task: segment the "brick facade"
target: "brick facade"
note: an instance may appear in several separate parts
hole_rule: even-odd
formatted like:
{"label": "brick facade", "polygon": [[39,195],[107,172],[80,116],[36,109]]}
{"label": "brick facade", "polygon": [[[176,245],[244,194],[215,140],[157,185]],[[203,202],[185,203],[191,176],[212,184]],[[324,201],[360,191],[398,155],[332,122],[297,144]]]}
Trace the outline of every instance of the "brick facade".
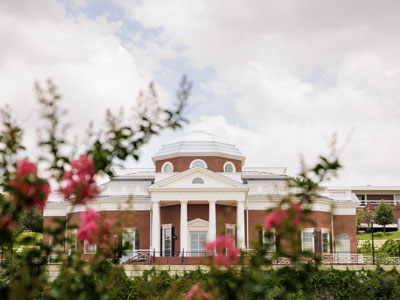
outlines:
{"label": "brick facade", "polygon": [[166,162],[171,162],[173,165],[173,172],[182,172],[188,170],[192,161],[196,159],[201,159],[205,161],[207,165],[207,169],[214,172],[224,172],[223,168],[225,163],[229,161],[233,163],[237,172],[242,172],[242,162],[239,160],[231,159],[222,157],[212,156],[183,156],[179,157],[172,158],[156,161],[155,164],[156,172],[161,172],[162,165]]}

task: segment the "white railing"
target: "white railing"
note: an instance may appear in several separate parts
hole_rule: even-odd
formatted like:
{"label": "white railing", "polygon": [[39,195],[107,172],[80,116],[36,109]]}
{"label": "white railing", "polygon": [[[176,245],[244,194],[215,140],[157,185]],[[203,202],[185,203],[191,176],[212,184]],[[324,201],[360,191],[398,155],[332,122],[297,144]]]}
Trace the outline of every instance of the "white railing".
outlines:
{"label": "white railing", "polygon": [[59,191],[54,191],[50,193],[48,200],[48,202],[63,202],[65,199],[63,194]]}
{"label": "white railing", "polygon": [[112,170],[115,176],[126,176],[133,177],[150,176],[154,176],[155,172],[155,169],[153,168],[113,168]]}
{"label": "white railing", "polygon": [[145,196],[149,195],[147,188],[151,185],[151,181],[149,180],[147,181],[112,181],[106,184],[103,189],[101,193],[101,195],[109,195],[113,196],[124,195],[140,195]]}
{"label": "white railing", "polygon": [[288,189],[287,182],[285,181],[279,181],[259,180],[249,180],[247,184],[249,187],[249,195],[267,195],[265,194],[272,195],[270,194],[284,195],[288,194]]}
{"label": "white railing", "polygon": [[257,176],[268,175],[278,175],[282,176],[286,175],[286,168],[284,167],[244,167],[242,170],[242,176],[245,177]]}

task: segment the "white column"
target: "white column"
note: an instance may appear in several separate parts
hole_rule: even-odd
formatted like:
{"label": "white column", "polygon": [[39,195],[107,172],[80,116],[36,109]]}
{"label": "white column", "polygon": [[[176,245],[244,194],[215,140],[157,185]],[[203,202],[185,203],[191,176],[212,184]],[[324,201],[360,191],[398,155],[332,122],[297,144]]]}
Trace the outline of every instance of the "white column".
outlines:
{"label": "white column", "polygon": [[180,248],[181,256],[185,251],[185,254],[188,250],[187,244],[187,232],[188,234],[187,225],[187,200],[181,200],[181,205],[180,224]]}
{"label": "white column", "polygon": [[216,239],[216,201],[214,200],[209,200],[209,222],[208,235],[207,239],[208,241],[212,241]]}
{"label": "white column", "polygon": [[160,256],[160,209],[159,202],[157,201],[153,201],[152,204],[152,246],[156,253],[156,256]]}
{"label": "white column", "polygon": [[244,213],[244,201],[237,201],[237,245],[239,249],[245,249],[245,236]]}

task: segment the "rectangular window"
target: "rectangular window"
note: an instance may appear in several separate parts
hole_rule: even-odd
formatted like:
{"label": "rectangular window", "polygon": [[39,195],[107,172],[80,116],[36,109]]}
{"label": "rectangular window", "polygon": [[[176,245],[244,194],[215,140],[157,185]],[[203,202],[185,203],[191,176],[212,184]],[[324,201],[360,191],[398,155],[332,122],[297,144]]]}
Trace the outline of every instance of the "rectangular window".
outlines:
{"label": "rectangular window", "polygon": [[321,243],[322,253],[326,253],[324,254],[330,253],[330,238],[329,231],[327,230],[322,230],[321,237]]}
{"label": "rectangular window", "polygon": [[263,244],[264,246],[268,246],[268,252],[276,252],[276,240],[275,229],[272,229],[271,234],[270,236],[266,235],[266,233],[263,228],[262,235],[263,233]]}
{"label": "rectangular window", "polygon": [[97,249],[97,245],[95,244],[89,244],[89,243],[86,239],[84,242],[84,254],[96,254]]}
{"label": "rectangular window", "polygon": [[172,250],[172,225],[170,224],[168,225],[162,225],[163,231],[163,256],[171,256]]}
{"label": "rectangular window", "polygon": [[302,238],[302,251],[314,252],[314,244],[313,229],[305,229],[307,230],[303,230],[301,234]]}
{"label": "rectangular window", "polygon": [[123,261],[132,257],[133,257],[134,252],[135,248],[135,235],[136,231],[135,228],[124,228],[122,231],[122,239],[123,251],[123,255],[122,259]]}
{"label": "rectangular window", "polygon": [[77,229],[72,229],[67,231],[67,253],[70,254],[74,253],[77,249]]}
{"label": "rectangular window", "polygon": [[400,194],[395,194],[395,204],[396,204],[400,203]]}
{"label": "rectangular window", "polygon": [[365,201],[366,199],[365,194],[356,194],[356,195],[358,199],[361,203],[361,206],[365,206],[366,205]]}
{"label": "rectangular window", "polygon": [[227,237],[231,237],[233,240],[234,246],[236,242],[235,239],[236,241],[235,229],[236,225],[234,224],[225,224],[225,228],[226,234]]}
{"label": "rectangular window", "polygon": [[203,256],[205,251],[204,245],[206,241],[206,232],[192,232],[190,233],[191,243],[191,252],[190,256]]}

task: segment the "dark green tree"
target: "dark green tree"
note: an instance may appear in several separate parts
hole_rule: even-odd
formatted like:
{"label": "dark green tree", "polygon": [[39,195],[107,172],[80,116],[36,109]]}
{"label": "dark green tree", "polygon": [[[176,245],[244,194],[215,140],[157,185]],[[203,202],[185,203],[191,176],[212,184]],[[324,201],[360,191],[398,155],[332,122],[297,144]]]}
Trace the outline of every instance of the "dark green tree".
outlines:
{"label": "dark green tree", "polygon": [[43,232],[43,215],[39,212],[38,211],[36,207],[31,207],[28,211],[24,211],[21,215],[19,221],[19,226],[20,224],[22,230],[26,231],[37,232]]}
{"label": "dark green tree", "polygon": [[382,200],[381,201],[376,211],[375,218],[376,223],[384,226],[384,233],[386,233],[386,225],[391,224],[395,222],[395,216],[393,208],[386,202]]}

